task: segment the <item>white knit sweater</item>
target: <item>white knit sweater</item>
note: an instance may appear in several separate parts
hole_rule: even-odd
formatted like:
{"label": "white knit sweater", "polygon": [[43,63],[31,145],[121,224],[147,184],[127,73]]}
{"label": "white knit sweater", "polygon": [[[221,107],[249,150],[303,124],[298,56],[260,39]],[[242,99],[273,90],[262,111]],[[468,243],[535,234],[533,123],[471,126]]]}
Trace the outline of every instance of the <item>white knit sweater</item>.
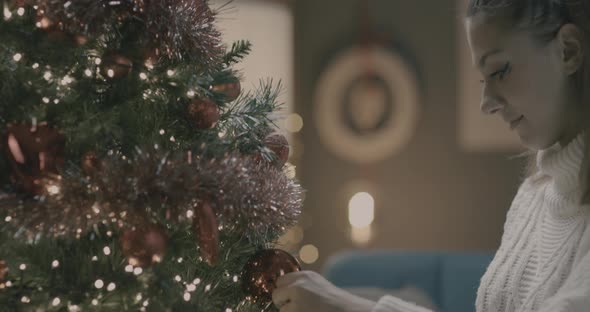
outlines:
{"label": "white knit sweater", "polygon": [[[537,164],[540,170],[535,174],[527,178],[520,187],[507,214],[501,244],[481,281],[477,295],[475,311],[482,312],[590,312],[590,227],[585,226],[589,223],[590,206],[578,204],[581,192],[578,186],[578,175],[583,156],[583,137],[580,135],[563,148],[558,144],[537,153]],[[430,310],[391,296],[381,298],[372,312],[426,312]]]}

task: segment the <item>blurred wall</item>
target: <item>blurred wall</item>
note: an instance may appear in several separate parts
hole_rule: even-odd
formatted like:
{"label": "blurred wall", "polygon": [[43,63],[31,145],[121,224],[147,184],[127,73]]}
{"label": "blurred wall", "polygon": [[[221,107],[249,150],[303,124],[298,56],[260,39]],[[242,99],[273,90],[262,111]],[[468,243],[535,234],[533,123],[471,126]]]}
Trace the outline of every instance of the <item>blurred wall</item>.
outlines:
{"label": "blurred wall", "polygon": [[[305,126],[295,139],[305,148],[298,162],[298,174],[308,192],[301,221],[303,232],[302,245],[311,244],[319,249],[319,258],[314,263],[305,265],[309,269],[318,269],[331,254],[350,248],[452,249],[457,250],[496,249],[499,244],[506,212],[515,193],[521,177],[524,160],[508,160],[519,150],[506,147],[474,150],[466,149],[460,142],[462,127],[458,127],[460,115],[459,94],[466,78],[460,74],[462,58],[457,24],[460,8],[456,0],[371,0],[364,14],[358,0],[296,0],[291,3],[294,15],[295,47],[295,111],[303,117]],[[315,102],[319,77],[338,53],[360,42],[369,33],[373,34],[382,46],[400,56],[414,72],[419,92],[416,123],[406,144],[394,153],[378,161],[359,163],[338,155],[321,138],[318,132],[320,121],[314,119],[319,103]],[[348,201],[356,191],[369,191],[375,199],[375,218],[371,230],[371,238],[364,246],[352,243],[348,213]],[[479,106],[478,99],[472,105]]]}

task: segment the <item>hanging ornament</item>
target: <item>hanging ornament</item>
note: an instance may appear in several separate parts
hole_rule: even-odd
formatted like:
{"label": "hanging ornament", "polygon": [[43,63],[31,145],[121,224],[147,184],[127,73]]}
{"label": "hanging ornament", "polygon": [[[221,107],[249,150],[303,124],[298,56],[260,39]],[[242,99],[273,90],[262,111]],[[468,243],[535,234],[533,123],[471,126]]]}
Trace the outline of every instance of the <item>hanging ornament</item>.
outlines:
{"label": "hanging ornament", "polygon": [[8,274],[9,269],[8,268],[6,262],[2,260],[0,260],[0,283],[3,283],[5,280]]}
{"label": "hanging ornament", "polygon": [[[13,125],[9,124],[0,144],[11,166],[12,172],[12,179],[16,186],[21,189],[30,194],[40,195],[45,193],[45,183],[52,181],[56,183],[56,178],[64,163],[65,138],[61,132],[44,124],[36,126],[31,126],[23,124],[17,124]],[[56,190],[53,186],[51,190]]]}
{"label": "hanging ornament", "polygon": [[111,80],[115,80],[123,78],[127,76],[131,72],[133,65],[132,61],[128,58],[117,52],[107,52],[104,56],[103,54],[100,70],[101,68],[101,74],[107,79]]}
{"label": "hanging ornament", "polygon": [[234,81],[218,84],[211,86],[210,90],[216,93],[221,94],[224,96],[224,100],[229,102],[233,101],[238,97],[241,92],[241,88],[240,81],[236,78],[235,77]]}
{"label": "hanging ornament", "polygon": [[199,129],[208,129],[214,127],[220,118],[220,114],[218,106],[212,101],[208,99],[197,99],[188,105],[187,112],[189,118],[194,126]]}
{"label": "hanging ornament", "polygon": [[97,173],[101,170],[102,166],[101,162],[99,160],[94,151],[90,151],[85,153],[83,157],[81,162],[81,166],[83,171],[86,175],[93,175]]}
{"label": "hanging ornament", "polygon": [[264,141],[264,145],[272,151],[273,151],[276,156],[276,162],[279,167],[281,167],[287,162],[289,155],[289,144],[286,138],[282,135],[277,133],[278,134],[273,134],[266,137]]}
{"label": "hanging ornament", "polygon": [[210,265],[214,265],[217,261],[219,249],[219,238],[217,222],[215,215],[208,201],[203,201],[195,205],[195,211],[193,219],[193,228],[199,247],[201,255],[207,262]]}
{"label": "hanging ornament", "polygon": [[152,224],[138,229],[133,229],[124,231],[120,239],[121,247],[123,254],[127,257],[129,264],[135,266],[146,267],[152,264],[161,262],[165,254],[168,239],[165,230],[160,226]]}
{"label": "hanging ornament", "polygon": [[272,293],[276,287],[276,282],[279,277],[288,273],[299,271],[301,270],[300,264],[292,255],[285,251],[278,249],[262,250],[252,256],[245,265],[242,271],[242,288],[247,295],[254,301],[264,304],[272,301]]}

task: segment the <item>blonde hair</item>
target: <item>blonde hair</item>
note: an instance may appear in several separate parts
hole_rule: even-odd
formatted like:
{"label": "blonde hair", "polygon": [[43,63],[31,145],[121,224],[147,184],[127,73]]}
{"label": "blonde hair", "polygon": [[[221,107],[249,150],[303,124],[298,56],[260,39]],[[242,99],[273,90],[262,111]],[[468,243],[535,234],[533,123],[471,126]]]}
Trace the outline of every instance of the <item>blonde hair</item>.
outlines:
{"label": "blonde hair", "polygon": [[[467,17],[483,14],[487,17],[494,18],[500,18],[507,26],[529,30],[537,40],[539,44],[547,43],[552,40],[564,24],[570,23],[576,25],[584,33],[583,48],[585,56],[581,67],[572,77],[576,90],[580,93],[581,103],[580,110],[584,120],[590,120],[590,0],[469,0],[467,11]],[[582,191],[581,204],[590,204],[590,126],[584,121],[582,125],[584,150],[582,164],[579,174],[579,186]],[[528,158],[523,177],[529,177],[538,172],[536,161],[536,152],[528,151],[512,157],[517,158],[523,157]]]}

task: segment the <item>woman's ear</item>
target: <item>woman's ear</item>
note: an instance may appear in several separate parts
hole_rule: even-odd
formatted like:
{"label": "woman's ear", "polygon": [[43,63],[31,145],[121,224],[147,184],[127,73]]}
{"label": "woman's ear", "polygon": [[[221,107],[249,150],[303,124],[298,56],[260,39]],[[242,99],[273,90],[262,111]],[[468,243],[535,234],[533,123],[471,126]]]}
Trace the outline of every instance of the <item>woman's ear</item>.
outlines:
{"label": "woman's ear", "polygon": [[574,24],[569,23],[562,26],[558,32],[557,36],[562,64],[566,73],[570,75],[578,71],[582,65],[584,60],[584,55],[583,32]]}

